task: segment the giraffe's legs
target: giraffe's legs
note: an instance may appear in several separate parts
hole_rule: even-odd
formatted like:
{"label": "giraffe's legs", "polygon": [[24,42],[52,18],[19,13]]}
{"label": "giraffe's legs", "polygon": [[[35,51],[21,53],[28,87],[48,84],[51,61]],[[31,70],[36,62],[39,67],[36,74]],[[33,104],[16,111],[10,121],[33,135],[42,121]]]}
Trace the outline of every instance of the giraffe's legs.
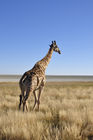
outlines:
{"label": "giraffe's legs", "polygon": [[34,105],[32,109],[33,111],[35,107],[37,102],[36,94],[35,90],[33,93],[35,100]]}
{"label": "giraffe's legs", "polygon": [[41,86],[39,89],[38,100],[37,99],[38,111],[39,111],[40,99],[41,92],[43,91],[44,86]]}
{"label": "giraffe's legs", "polygon": [[28,102],[26,100],[26,111],[30,111],[28,109]]}
{"label": "giraffe's legs", "polygon": [[24,96],[23,103],[23,113],[25,110],[25,106],[27,111],[28,111],[28,109],[27,100],[30,94],[31,91],[32,94],[33,90],[32,88],[31,90],[28,88],[26,92],[26,95]]}
{"label": "giraffe's legs", "polygon": [[[29,95],[33,93],[34,95],[35,100],[34,104],[33,109],[35,108],[37,102],[38,110],[39,110],[40,99],[41,91],[42,91],[45,84],[45,80],[43,78],[39,87],[38,87],[37,83],[37,79],[36,75],[34,76],[32,76],[30,80],[31,81],[27,81],[29,82],[28,87],[26,91],[25,97],[24,95],[22,102],[23,102],[23,111],[25,111],[25,107],[28,112],[28,106],[27,108],[26,103],[28,99]],[[36,97],[36,93],[35,92],[36,90],[40,90],[39,91],[38,97]]]}

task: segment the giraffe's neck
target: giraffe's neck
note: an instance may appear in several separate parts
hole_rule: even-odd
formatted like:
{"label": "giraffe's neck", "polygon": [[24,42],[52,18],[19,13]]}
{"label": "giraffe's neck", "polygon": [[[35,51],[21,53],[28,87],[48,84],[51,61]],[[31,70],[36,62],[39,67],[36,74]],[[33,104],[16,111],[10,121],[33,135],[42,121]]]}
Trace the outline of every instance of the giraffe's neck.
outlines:
{"label": "giraffe's neck", "polygon": [[50,48],[48,52],[44,58],[39,61],[40,66],[41,64],[46,70],[46,68],[48,65],[51,59],[53,51],[53,48]]}

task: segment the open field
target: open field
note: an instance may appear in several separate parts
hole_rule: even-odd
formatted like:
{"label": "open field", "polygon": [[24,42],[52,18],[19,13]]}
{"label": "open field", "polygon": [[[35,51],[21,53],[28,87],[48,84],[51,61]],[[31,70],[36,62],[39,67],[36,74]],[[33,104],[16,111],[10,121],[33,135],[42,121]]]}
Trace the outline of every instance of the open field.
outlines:
{"label": "open field", "polygon": [[34,111],[31,110],[34,103],[34,98],[32,94],[28,101],[29,105],[29,110],[31,111],[23,113],[22,111],[18,111],[18,107],[20,90],[18,84],[19,83],[15,83],[9,82],[11,83],[0,83],[0,140],[92,140],[93,138],[93,86],[93,82],[62,82],[56,83],[57,82],[47,83],[41,96],[41,99],[40,110],[38,113],[35,109]]}

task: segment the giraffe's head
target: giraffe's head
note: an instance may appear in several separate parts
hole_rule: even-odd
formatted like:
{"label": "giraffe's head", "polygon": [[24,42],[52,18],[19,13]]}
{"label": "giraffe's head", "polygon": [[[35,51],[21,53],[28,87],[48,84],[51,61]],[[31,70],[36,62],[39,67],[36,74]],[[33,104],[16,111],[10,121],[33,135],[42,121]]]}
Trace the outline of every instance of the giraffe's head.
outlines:
{"label": "giraffe's head", "polygon": [[61,53],[61,52],[58,47],[56,43],[56,41],[52,41],[52,45],[51,43],[50,47],[53,48],[53,51],[58,52],[60,55]]}

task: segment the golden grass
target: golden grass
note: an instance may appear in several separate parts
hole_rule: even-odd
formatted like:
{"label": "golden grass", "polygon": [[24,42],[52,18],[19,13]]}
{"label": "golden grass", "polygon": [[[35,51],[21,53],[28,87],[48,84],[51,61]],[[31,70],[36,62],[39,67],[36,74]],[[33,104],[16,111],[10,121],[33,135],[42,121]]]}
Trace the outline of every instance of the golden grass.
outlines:
{"label": "golden grass", "polygon": [[11,83],[0,83],[0,140],[91,140],[93,137],[93,83],[91,82],[65,82],[67,83],[62,82],[56,83],[57,82],[51,83],[47,83],[41,97],[40,111],[38,113],[36,110],[32,111],[32,107],[34,103],[34,98],[32,94],[28,101],[29,105],[29,110],[31,111],[27,112],[23,113],[23,112],[18,110],[19,98],[20,90],[18,84],[19,83],[13,83],[9,82]]}

